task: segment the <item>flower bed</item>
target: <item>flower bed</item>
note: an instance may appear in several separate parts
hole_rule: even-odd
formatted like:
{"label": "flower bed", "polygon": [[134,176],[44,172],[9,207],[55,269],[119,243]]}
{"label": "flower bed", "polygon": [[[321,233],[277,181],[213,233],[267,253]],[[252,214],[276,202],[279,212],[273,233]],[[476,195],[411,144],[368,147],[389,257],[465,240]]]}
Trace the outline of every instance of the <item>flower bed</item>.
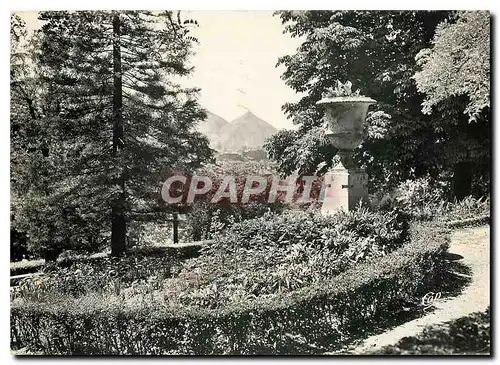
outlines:
{"label": "flower bed", "polygon": [[[280,214],[267,214],[260,218],[235,223],[221,234],[215,236],[212,243],[204,247],[200,257],[186,262],[177,279],[165,284],[165,289],[170,292],[174,290],[173,286],[182,289],[179,301],[188,305],[196,305],[202,307],[219,308],[237,301],[247,301],[261,296],[278,294],[317,284],[333,277],[361,262],[378,259],[401,246],[408,238],[407,222],[402,220],[398,214],[388,212],[383,214],[362,208],[351,212],[339,212],[330,216],[298,211],[291,211]],[[188,281],[195,281],[191,286]]]}
{"label": "flower bed", "polygon": [[67,267],[62,267],[58,265],[46,266],[42,275],[35,274],[30,277],[21,279],[17,287],[12,288],[11,299],[21,298],[26,301],[32,301],[46,304],[69,298],[76,298],[90,294],[118,294],[125,289],[135,288],[139,286],[157,288],[165,278],[171,277],[173,269],[179,265],[179,260],[175,255],[169,256],[160,255],[156,256],[136,253],[136,254],[120,258],[115,258],[107,256],[90,260],[74,261],[69,262]]}
{"label": "flower bed", "polygon": [[124,300],[121,296],[107,296],[91,294],[44,303],[22,300],[13,302],[11,310],[11,342],[13,348],[26,347],[30,350],[53,354],[279,354],[304,353],[304,346],[313,352],[312,348],[319,348],[354,335],[368,322],[384,313],[400,300],[414,301],[439,281],[442,255],[448,246],[449,232],[440,225],[422,224],[412,228],[409,243],[377,259],[358,264],[333,278],[294,290],[237,302],[215,309],[177,305],[165,301],[152,299],[133,302]]}

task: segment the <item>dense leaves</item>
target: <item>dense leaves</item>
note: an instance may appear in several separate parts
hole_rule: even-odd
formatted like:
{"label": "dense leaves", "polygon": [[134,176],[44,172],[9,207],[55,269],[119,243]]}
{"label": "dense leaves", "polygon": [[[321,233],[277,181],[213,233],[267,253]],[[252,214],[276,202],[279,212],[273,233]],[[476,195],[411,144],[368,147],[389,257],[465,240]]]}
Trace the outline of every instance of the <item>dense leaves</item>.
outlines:
{"label": "dense leaves", "polygon": [[[211,182],[210,190],[196,195],[193,202],[185,203],[189,194],[191,187],[192,176],[188,176],[182,192],[182,205],[186,214],[186,220],[185,225],[187,238],[193,240],[208,239],[218,231],[231,223],[262,216],[265,212],[273,212],[277,213],[293,207],[298,207],[306,209],[316,205],[321,188],[321,178],[313,181],[309,195],[312,202],[300,202],[304,188],[304,181],[300,179],[279,179],[275,165],[267,161],[223,161],[216,164],[208,164],[196,171],[195,175],[208,178]],[[270,193],[272,185],[277,183],[284,185],[296,185],[295,193],[278,191],[274,200]],[[228,197],[222,198],[215,202],[214,197],[225,188],[226,192],[233,191],[235,200],[231,201]],[[247,195],[247,200],[244,199],[244,192],[251,188],[257,188],[265,183],[265,187],[260,193]],[[234,186],[230,183],[226,185],[228,177],[234,177]],[[179,192],[172,191],[172,196],[180,196]],[[198,187],[203,188],[203,183],[199,182]],[[247,181],[255,178],[251,185]],[[171,190],[176,190],[174,185]]]}
{"label": "dense leaves", "polygon": [[14,287],[11,294],[13,299],[19,297],[28,300],[40,302],[49,302],[56,301],[63,297],[70,296],[76,298],[91,293],[106,293],[118,295],[123,291],[131,292],[152,290],[161,287],[163,280],[172,275],[172,269],[180,264],[175,256],[165,255],[157,256],[136,254],[120,258],[102,257],[90,260],[78,260],[49,265],[45,266],[41,274],[21,280],[18,286]]}
{"label": "dense leaves", "polygon": [[[420,49],[429,44],[433,28],[445,17],[446,13],[419,12],[327,11],[281,11],[279,15],[287,32],[305,39],[295,55],[283,56],[278,62],[286,67],[283,78],[288,85],[303,95],[300,101],[283,105],[283,109],[299,127],[296,133],[298,151],[308,148],[314,151],[315,158],[298,163],[293,154],[279,153],[279,141],[268,146],[273,157],[285,160],[285,164],[280,164],[283,172],[288,174],[296,168],[303,170],[314,169],[317,162],[322,160],[329,164],[334,153],[325,143],[307,143],[307,135],[317,133],[315,128],[322,126],[323,111],[315,105],[326,90],[340,81],[351,80],[354,89],[361,89],[361,93],[376,99],[378,103],[372,112],[380,112],[370,116],[371,124],[385,126],[386,133],[382,142],[379,138],[367,141],[360,156],[372,173],[388,172],[399,175],[409,173],[395,166],[415,165],[410,160],[414,158],[421,143],[423,129],[430,127],[420,113],[420,101],[416,94],[415,84],[411,77],[415,70],[414,58]],[[294,167],[290,170],[284,168],[289,165]],[[383,179],[379,174],[377,180]],[[391,176],[390,181],[397,177]],[[421,129],[417,135],[416,130]]]}
{"label": "dense leaves", "polygon": [[[153,291],[148,287],[152,297],[176,305],[215,308],[222,308],[232,303],[238,303],[268,295],[276,295],[315,285],[340,273],[360,262],[377,260],[398,248],[407,241],[407,225],[394,213],[377,213],[361,208],[357,211],[348,213],[340,212],[332,217],[299,211],[276,214],[269,213],[260,218],[246,220],[234,224],[221,233],[214,236],[213,242],[205,243],[200,257],[191,259],[179,266],[173,278],[165,280],[164,271],[171,268],[162,261],[134,261],[133,257],[124,261],[97,261],[107,263],[106,267],[100,269],[91,263],[74,263],[69,269],[57,270],[36,280],[26,279],[18,295],[24,299],[30,299],[22,289],[33,286],[33,295],[37,295],[38,300],[51,302],[62,295],[78,296],[90,292],[99,292],[115,285],[127,283],[124,278],[150,279],[157,283]],[[146,267],[146,276],[138,276],[137,269]],[[137,299],[127,290],[124,294],[132,301]],[[110,270],[114,272],[116,279],[109,275]]]}
{"label": "dense leaves", "polygon": [[490,202],[489,197],[476,198],[468,196],[461,200],[448,201],[446,198],[446,187],[428,176],[425,176],[415,180],[408,180],[403,182],[392,192],[373,197],[373,205],[379,209],[384,210],[395,210],[399,212],[409,219],[419,220],[423,221],[430,220],[435,220],[445,222],[462,221],[465,225],[469,219],[479,219],[490,216]]}
{"label": "dense leaves", "polygon": [[490,107],[490,14],[486,11],[472,11],[470,12],[461,12],[456,23],[443,22],[437,27],[433,42],[432,48],[421,50],[417,56],[417,61],[423,70],[416,73],[415,78],[419,91],[427,95],[423,105],[423,112],[431,113],[432,107],[452,97],[466,95],[470,101],[463,112],[470,116],[470,120],[476,120],[483,110]]}
{"label": "dense leaves", "polygon": [[[281,18],[285,31],[295,37],[301,37],[303,42],[295,54],[282,56],[277,64],[286,66],[282,77],[289,86],[301,95],[301,100],[284,104],[283,109],[298,127],[295,131],[280,131],[266,142],[266,148],[271,158],[277,162],[280,173],[288,175],[296,171],[300,173],[323,172],[336,162],[331,160],[337,151],[324,139],[322,108],[316,105],[326,90],[340,82],[351,81],[353,90],[360,89],[362,94],[377,100],[377,104],[369,108],[365,128],[366,140],[356,151],[355,159],[368,170],[370,189],[374,192],[393,188],[400,182],[429,174],[435,179],[453,181],[452,191],[456,197],[461,198],[472,193],[479,196],[488,191],[489,167],[489,135],[487,121],[470,127],[462,114],[485,106],[489,75],[486,68],[489,38],[487,13],[471,13],[462,17],[453,12],[419,11],[281,11],[276,14]],[[431,115],[422,113],[422,102],[433,103],[449,96],[455,96],[433,111]],[[481,85],[481,92],[474,97],[474,107],[464,107],[468,102],[459,97],[464,94],[470,94]],[[441,78],[452,74],[453,78],[441,84]],[[479,40],[473,48],[469,48],[473,39]],[[440,72],[440,68],[450,64],[446,72]],[[419,69],[424,61],[428,63],[424,70]],[[427,97],[418,91],[431,92]],[[449,59],[451,50],[456,57]],[[448,88],[446,82],[456,83]],[[458,68],[462,62],[468,67]],[[421,85],[417,85],[414,74]]]}
{"label": "dense leaves", "polygon": [[[365,326],[394,315],[394,304],[403,301],[415,302],[436,284],[440,275],[442,255],[448,244],[448,235],[439,228],[429,225],[412,229],[410,243],[377,260],[357,265],[341,275],[319,282],[315,285],[280,295],[239,302],[221,309],[211,310],[204,308],[182,308],[168,300],[175,292],[155,297],[149,292],[137,293],[135,301],[125,300],[126,296],[88,294],[78,299],[62,298],[49,304],[18,300],[13,303],[11,314],[11,343],[13,348],[28,347],[28,351],[39,351],[49,354],[197,354],[319,354],[333,348],[341,342],[362,336]],[[195,285],[196,277],[190,282]]]}
{"label": "dense leaves", "polygon": [[186,290],[184,294],[195,304],[206,306],[221,306],[227,301],[238,301],[271,294],[286,292],[311,285],[315,285],[344,271],[349,267],[366,260],[374,260],[387,254],[402,245],[407,238],[407,226],[396,214],[390,213],[379,214],[361,208],[356,211],[347,213],[341,212],[333,216],[323,216],[318,214],[299,211],[291,211],[280,214],[267,214],[262,217],[234,224],[223,233],[215,236],[212,243],[202,249],[202,255],[187,262],[178,279],[185,282],[187,276],[197,273],[201,285],[194,290]]}
{"label": "dense leaves", "polygon": [[[39,15],[43,25],[36,33],[24,69],[34,66],[28,77],[14,66],[11,74],[12,96],[12,179],[15,187],[13,205],[16,229],[27,234],[31,248],[41,253],[69,248],[91,251],[108,244],[111,237],[111,223],[121,222],[112,233],[123,240],[128,225],[135,221],[164,219],[166,215],[159,204],[161,182],[173,167],[192,170],[211,157],[207,139],[194,130],[196,123],[204,118],[205,114],[196,101],[197,89],[183,89],[172,80],[189,74],[191,69],[187,64],[193,42],[179,16],[171,12],[151,12],[129,11],[122,12],[86,11],[81,12],[43,12]],[[36,94],[28,93],[33,78],[37,83]],[[123,247],[118,247],[116,254],[122,253]]]}

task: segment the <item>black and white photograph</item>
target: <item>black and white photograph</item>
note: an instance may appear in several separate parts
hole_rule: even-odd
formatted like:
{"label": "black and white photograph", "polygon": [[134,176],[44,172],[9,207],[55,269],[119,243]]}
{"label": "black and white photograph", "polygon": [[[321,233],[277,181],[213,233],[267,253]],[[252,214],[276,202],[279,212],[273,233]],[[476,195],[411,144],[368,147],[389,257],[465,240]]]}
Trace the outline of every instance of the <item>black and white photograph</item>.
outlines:
{"label": "black and white photograph", "polygon": [[339,357],[429,355],[492,356],[491,280],[492,105],[492,11],[483,10],[230,10],[85,10],[49,10],[40,3],[40,11],[10,11],[10,73],[9,106],[10,134],[3,143],[10,151],[10,169],[6,166],[10,221],[3,222],[10,230],[10,320],[10,354],[11,358],[70,356],[286,356],[295,355]]}

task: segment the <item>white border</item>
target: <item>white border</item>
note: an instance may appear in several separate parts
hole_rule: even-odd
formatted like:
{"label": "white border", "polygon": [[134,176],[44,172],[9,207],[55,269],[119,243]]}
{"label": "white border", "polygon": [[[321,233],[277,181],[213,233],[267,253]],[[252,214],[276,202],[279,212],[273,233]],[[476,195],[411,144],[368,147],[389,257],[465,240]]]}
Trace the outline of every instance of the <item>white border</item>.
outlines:
{"label": "white border", "polygon": [[[0,86],[3,118],[0,124],[0,141],[1,200],[0,209],[2,241],[1,245],[3,265],[7,266],[9,249],[9,224],[10,220],[9,205],[9,170],[10,166],[9,155],[9,90],[8,86],[9,56],[9,41],[10,13],[14,11],[45,10],[56,10],[69,9],[73,10],[94,9],[158,9],[235,10],[303,9],[370,9],[433,10],[446,9],[491,10],[494,16],[497,15],[497,3],[482,0],[468,1],[439,1],[421,0],[417,2],[387,1],[379,1],[375,2],[354,0],[344,1],[323,1],[313,0],[303,1],[291,0],[269,1],[257,0],[244,2],[226,1],[214,1],[206,2],[191,0],[158,1],[144,0],[139,2],[90,0],[82,2],[70,2],[59,0],[46,0],[42,2],[34,0],[24,0],[16,2],[2,2],[0,41],[2,69]],[[14,357],[10,356],[9,331],[9,298],[8,293],[9,285],[6,277],[2,281],[2,313],[0,325],[0,337],[2,364],[10,364],[16,361]],[[76,358],[55,359],[46,358],[33,361],[68,363],[76,361],[83,363],[89,363],[96,360],[101,362],[104,358]],[[153,358],[148,361],[161,361],[193,363],[200,361],[218,362],[220,359],[191,359],[187,358],[177,359]],[[309,362],[337,361],[354,360],[345,358],[339,359],[331,358],[305,359],[298,357],[292,361]],[[386,358],[363,358],[355,360],[364,363],[379,363],[386,362]],[[241,359],[232,358],[227,361],[237,361],[241,363],[248,363],[255,360],[268,362],[271,358]],[[437,358],[427,359],[431,363],[456,361],[456,359],[448,358],[441,360]],[[127,362],[134,364],[140,364],[144,363],[144,358],[130,358]],[[495,171],[499,170],[500,160],[496,161],[496,152],[492,158],[495,163]],[[493,59],[498,60],[498,47],[494,47]],[[494,106],[498,105],[498,96],[495,92],[493,102]],[[107,361],[123,361],[123,358],[111,358]],[[495,178],[494,190],[498,192],[498,182]],[[400,362],[408,360],[401,357],[394,361]],[[497,138],[500,129],[498,126],[494,134]],[[492,40],[497,46],[497,38],[493,36]],[[494,31],[499,25],[494,21]],[[495,213],[495,223],[499,219]],[[498,343],[494,337],[493,344]],[[7,274],[7,267],[3,271]],[[285,361],[292,360],[286,357]],[[495,73],[498,68],[494,67]]]}

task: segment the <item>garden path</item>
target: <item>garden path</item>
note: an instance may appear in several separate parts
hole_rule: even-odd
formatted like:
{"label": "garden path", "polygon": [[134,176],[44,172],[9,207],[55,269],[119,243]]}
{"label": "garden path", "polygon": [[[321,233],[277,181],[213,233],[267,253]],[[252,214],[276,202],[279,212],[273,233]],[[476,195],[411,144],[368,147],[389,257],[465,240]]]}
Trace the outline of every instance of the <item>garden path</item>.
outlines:
{"label": "garden path", "polygon": [[420,334],[424,327],[457,319],[468,315],[472,313],[485,311],[490,304],[490,225],[485,226],[460,229],[452,232],[451,241],[449,252],[455,254],[463,256],[459,261],[471,270],[471,279],[470,283],[459,296],[451,298],[444,298],[434,303],[435,310],[431,313],[403,324],[381,334],[372,336],[363,341],[360,345],[349,351],[350,354],[366,354],[386,346],[395,344],[404,337],[410,337]]}

